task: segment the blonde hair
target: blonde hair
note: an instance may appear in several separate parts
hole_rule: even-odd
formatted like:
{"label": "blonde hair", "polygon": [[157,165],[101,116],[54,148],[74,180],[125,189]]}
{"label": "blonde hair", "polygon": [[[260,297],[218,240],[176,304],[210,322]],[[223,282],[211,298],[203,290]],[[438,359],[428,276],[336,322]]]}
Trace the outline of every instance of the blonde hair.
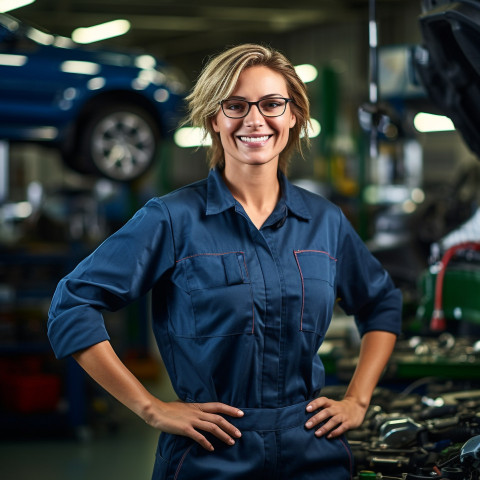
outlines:
{"label": "blonde hair", "polygon": [[279,169],[285,173],[292,153],[295,149],[302,153],[301,142],[302,133],[308,145],[308,128],[310,120],[309,107],[309,102],[305,85],[296,73],[294,67],[284,55],[271,47],[254,44],[243,44],[229,49],[210,59],[199,76],[193,89],[187,97],[188,115],[183,123],[202,128],[205,135],[210,134],[212,141],[208,154],[210,168],[216,167],[224,169],[224,152],[219,135],[213,129],[211,118],[216,115],[220,108],[219,102],[229,97],[235,88],[239,77],[244,69],[255,66],[265,66],[282,75],[285,79],[289,97],[294,100],[289,104],[296,118],[296,124],[291,128],[287,145],[280,155],[279,160]]}

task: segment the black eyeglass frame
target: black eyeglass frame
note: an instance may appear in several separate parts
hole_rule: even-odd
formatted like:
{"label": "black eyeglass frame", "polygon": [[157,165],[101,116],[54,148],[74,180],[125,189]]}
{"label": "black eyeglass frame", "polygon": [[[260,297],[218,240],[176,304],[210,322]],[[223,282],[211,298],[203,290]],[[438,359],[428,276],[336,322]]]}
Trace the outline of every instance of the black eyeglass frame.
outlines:
{"label": "black eyeglass frame", "polygon": [[[237,100],[248,104],[248,108],[245,114],[239,117],[233,117],[227,114],[224,109],[223,103],[230,100],[232,99],[226,99],[219,102],[219,104],[224,115],[229,118],[235,119],[239,119],[244,118],[248,115],[250,111],[252,106],[255,105],[260,113],[265,117],[270,118],[280,117],[285,113],[288,103],[293,102],[294,99],[277,96],[279,97],[264,98],[260,100],[256,101],[248,101],[241,99]],[[277,115],[267,115],[263,113],[259,106],[260,102],[271,100],[275,100],[276,99],[280,99],[285,101],[284,109],[282,113]]]}

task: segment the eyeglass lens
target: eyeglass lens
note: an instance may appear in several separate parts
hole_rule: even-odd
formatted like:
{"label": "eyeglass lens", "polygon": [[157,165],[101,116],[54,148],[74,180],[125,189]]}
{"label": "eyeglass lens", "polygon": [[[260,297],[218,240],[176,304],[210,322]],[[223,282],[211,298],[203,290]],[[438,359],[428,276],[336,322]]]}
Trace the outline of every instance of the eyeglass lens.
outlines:
{"label": "eyeglass lens", "polygon": [[[272,117],[276,116],[280,116],[285,112],[287,101],[282,98],[269,98],[255,102],[263,115]],[[222,107],[226,116],[233,118],[240,118],[246,116],[249,110],[250,106],[249,102],[237,99],[230,99],[222,101]]]}

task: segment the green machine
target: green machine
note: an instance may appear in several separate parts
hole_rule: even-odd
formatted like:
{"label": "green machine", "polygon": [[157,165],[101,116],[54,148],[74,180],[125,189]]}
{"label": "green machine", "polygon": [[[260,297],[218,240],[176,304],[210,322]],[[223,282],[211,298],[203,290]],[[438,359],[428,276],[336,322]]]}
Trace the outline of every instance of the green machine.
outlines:
{"label": "green machine", "polygon": [[[449,380],[480,381],[480,243],[462,243],[446,251],[442,258],[425,271],[418,281],[421,297],[413,324],[405,324],[405,337],[398,340],[395,350],[384,373],[383,380],[408,381],[429,378]],[[335,342],[327,342],[319,353],[324,363],[327,375],[336,376],[339,381],[347,381],[352,375],[357,363],[357,352],[339,340]]]}
{"label": "green machine", "polygon": [[480,326],[480,243],[469,242],[459,244],[447,250],[440,261],[431,266],[421,277],[419,281],[419,287],[421,295],[421,300],[417,312],[417,318],[423,325],[427,323],[432,331],[442,331],[447,329],[447,325],[451,322],[463,322]]}

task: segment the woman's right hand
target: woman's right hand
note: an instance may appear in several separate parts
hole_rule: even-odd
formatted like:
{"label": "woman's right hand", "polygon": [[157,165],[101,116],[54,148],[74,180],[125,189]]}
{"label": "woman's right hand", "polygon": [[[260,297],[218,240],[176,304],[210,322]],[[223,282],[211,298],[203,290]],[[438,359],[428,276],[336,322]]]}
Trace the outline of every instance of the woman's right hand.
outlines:
{"label": "woman's right hand", "polygon": [[213,435],[228,445],[233,445],[241,435],[237,428],[227,421],[222,415],[239,418],[243,416],[243,412],[237,408],[221,403],[214,402],[201,404],[176,401],[167,403],[160,400],[149,393],[138,379],[128,370],[115,353],[109,341],[103,341],[73,354],[74,358],[89,375],[118,400],[143,419],[150,425],[164,432],[190,437],[207,450],[213,451],[213,446],[201,432],[207,432]]}
{"label": "woman's right hand", "polygon": [[186,403],[179,400],[172,402],[163,402],[153,396],[152,402],[141,415],[147,424],[164,432],[189,437],[198,443],[208,451],[213,451],[214,447],[201,432],[207,432],[213,435],[228,445],[234,445],[235,439],[241,437],[241,432],[233,425],[226,420],[222,415],[239,418],[245,414],[237,408],[219,402],[203,403]]}

